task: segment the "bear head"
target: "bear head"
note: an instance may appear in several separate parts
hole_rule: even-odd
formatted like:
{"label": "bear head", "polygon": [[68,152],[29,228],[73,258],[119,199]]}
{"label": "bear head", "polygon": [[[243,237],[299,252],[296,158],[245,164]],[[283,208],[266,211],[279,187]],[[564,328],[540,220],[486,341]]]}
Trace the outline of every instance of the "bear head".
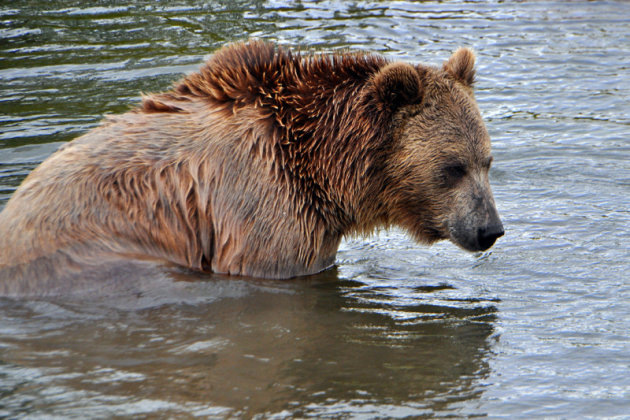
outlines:
{"label": "bear head", "polygon": [[396,224],[406,229],[420,242],[430,243],[442,239],[448,239],[468,251],[485,251],[505,232],[495,205],[488,177],[488,173],[492,162],[490,139],[473,94],[475,55],[470,49],[459,48],[441,68],[436,68],[397,62],[386,65],[373,78],[373,89],[378,99],[392,108],[393,116],[391,153],[386,164],[387,187],[384,202],[389,203],[388,216],[390,224]]}

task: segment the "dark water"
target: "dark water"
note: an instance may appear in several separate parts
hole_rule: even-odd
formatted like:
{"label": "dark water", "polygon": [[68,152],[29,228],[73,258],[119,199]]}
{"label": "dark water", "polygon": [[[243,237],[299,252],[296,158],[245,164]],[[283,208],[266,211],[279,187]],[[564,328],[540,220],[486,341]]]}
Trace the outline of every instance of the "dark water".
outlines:
{"label": "dark water", "polygon": [[490,177],[507,232],[490,253],[469,255],[447,243],[424,249],[395,229],[367,239],[350,239],[342,244],[335,269],[311,278],[283,282],[196,276],[184,273],[166,273],[144,292],[122,290],[113,296],[49,301],[0,300],[0,417],[66,418],[133,417],[384,417],[629,418],[630,404],[630,2],[513,3],[351,2],[143,1],[58,2],[34,1],[0,2],[0,205],[4,204],[27,173],[63,143],[96,125],[104,113],[120,113],[137,103],[140,92],[164,90],[183,73],[197,69],[201,61],[225,42],[255,37],[315,50],[368,49],[395,58],[439,64],[459,45],[471,46],[478,52],[478,100],[494,142],[495,165]]}

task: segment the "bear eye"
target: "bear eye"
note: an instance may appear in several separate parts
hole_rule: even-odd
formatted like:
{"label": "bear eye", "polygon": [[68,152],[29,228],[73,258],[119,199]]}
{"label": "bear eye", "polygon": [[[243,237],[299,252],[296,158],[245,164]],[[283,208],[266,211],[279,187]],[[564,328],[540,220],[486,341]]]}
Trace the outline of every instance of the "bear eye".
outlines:
{"label": "bear eye", "polygon": [[450,164],[444,167],[442,173],[445,184],[450,185],[455,183],[465,176],[467,172],[467,169],[465,165],[460,163],[453,163],[455,164]]}

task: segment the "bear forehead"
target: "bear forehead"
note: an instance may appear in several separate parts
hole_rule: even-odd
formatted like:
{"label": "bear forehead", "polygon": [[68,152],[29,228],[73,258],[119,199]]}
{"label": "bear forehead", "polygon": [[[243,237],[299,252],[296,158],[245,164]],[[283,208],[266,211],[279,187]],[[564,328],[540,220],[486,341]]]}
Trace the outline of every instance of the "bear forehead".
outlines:
{"label": "bear forehead", "polygon": [[425,90],[425,95],[419,104],[412,105],[401,110],[393,123],[399,128],[394,130],[394,134],[404,149],[412,149],[425,156],[433,156],[440,159],[457,160],[484,164],[489,158],[491,151],[490,138],[473,95],[453,81],[441,79]]}
{"label": "bear forehead", "polygon": [[426,136],[434,137],[441,142],[449,143],[453,142],[459,143],[465,140],[474,143],[489,144],[490,139],[474,97],[459,88],[450,86],[443,89],[431,89],[427,91],[425,96],[420,104],[411,106],[401,112],[401,119],[408,130]]}

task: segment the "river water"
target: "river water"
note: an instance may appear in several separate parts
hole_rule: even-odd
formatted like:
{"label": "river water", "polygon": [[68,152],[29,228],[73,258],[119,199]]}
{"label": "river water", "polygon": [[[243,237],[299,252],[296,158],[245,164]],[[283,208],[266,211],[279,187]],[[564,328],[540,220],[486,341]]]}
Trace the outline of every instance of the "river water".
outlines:
{"label": "river water", "polygon": [[78,299],[20,300],[0,299],[0,418],[216,417],[271,418],[311,417],[356,418],[439,417],[542,418],[629,418],[630,408],[630,2],[436,2],[144,1],[55,2],[33,0],[0,2],[0,208],[27,174],[62,144],[95,126],[104,113],[121,113],[138,103],[139,93],[164,90],[182,74],[197,69],[205,58],[226,42],[255,37],[312,50],[366,49],[398,59],[439,64],[458,46],[472,46],[478,53],[477,97],[493,140],[495,162],[490,177],[507,232],[489,253],[469,255],[449,243],[420,247],[396,229],[367,238],[350,238],[342,244],[335,268],[317,276],[281,282],[166,272],[145,290],[120,290],[109,295]]}

